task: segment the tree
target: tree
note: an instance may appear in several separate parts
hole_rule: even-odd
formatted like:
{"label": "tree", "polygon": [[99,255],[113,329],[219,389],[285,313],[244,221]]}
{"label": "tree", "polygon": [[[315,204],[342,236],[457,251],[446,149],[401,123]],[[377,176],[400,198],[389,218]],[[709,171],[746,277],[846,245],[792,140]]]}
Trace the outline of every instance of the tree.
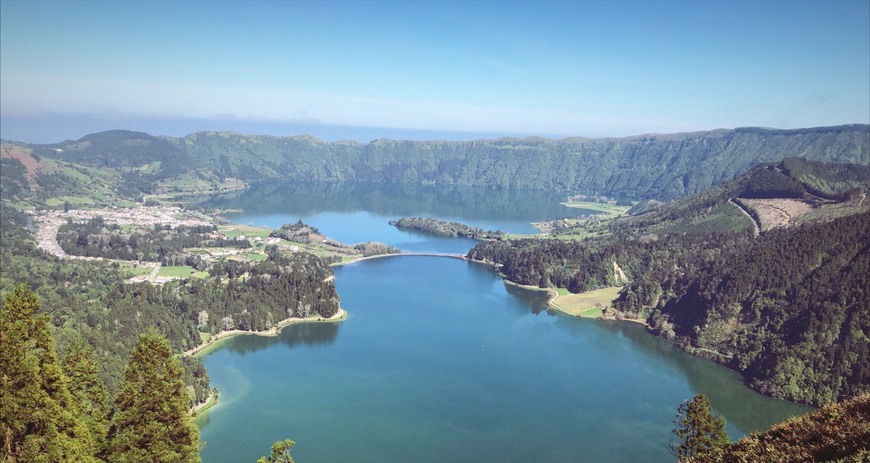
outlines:
{"label": "tree", "polygon": [[95,362],[93,349],[81,339],[77,339],[69,347],[63,359],[62,364],[63,371],[69,379],[69,390],[75,401],[81,417],[88,427],[97,447],[104,448],[106,435],[108,428],[107,412],[108,394],[106,386],[99,378],[99,368]]}
{"label": "tree", "polygon": [[187,413],[188,399],[182,379],[183,372],[180,363],[172,355],[169,341],[152,328],[140,336],[137,344],[133,351],[115,400],[115,407],[108,436],[107,460],[120,463],[156,462],[177,463],[200,463],[198,430]]}
{"label": "tree", "polygon": [[47,315],[37,315],[39,304],[35,294],[24,285],[19,285],[7,295],[0,309],[0,397],[0,459],[4,462],[94,462],[97,449],[86,424],[79,418],[76,403],[68,388],[69,381],[61,369],[48,328]]}
{"label": "tree", "polygon": [[266,457],[262,457],[258,458],[257,463],[295,463],[290,453],[290,449],[295,445],[295,442],[289,439],[276,442],[272,445],[271,452],[268,458]]}
{"label": "tree", "polygon": [[722,417],[714,416],[708,398],[702,394],[698,394],[691,401],[687,400],[680,404],[674,423],[677,427],[672,431],[677,438],[669,443],[670,452],[675,456],[678,462],[688,461],[691,457],[714,457],[722,452],[730,442],[725,427],[725,421]]}

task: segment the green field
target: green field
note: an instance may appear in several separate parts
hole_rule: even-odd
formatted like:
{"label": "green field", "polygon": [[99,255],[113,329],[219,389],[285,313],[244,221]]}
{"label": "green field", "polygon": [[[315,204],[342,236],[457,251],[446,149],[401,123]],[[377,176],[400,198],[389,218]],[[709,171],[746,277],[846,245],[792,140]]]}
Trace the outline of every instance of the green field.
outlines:
{"label": "green field", "polygon": [[179,277],[186,278],[191,276],[196,272],[193,268],[189,266],[165,266],[161,267],[158,273],[158,277]]}
{"label": "green field", "polygon": [[605,203],[581,201],[569,201],[569,202],[560,203],[567,207],[592,210],[600,212],[612,217],[618,216],[623,214],[630,209],[630,206],[619,206]]}
{"label": "green field", "polygon": [[229,226],[223,226],[219,227],[219,231],[227,237],[234,238],[241,236],[250,237],[268,238],[272,230],[257,227],[242,225],[233,225]]}
{"label": "green field", "polygon": [[558,289],[559,295],[552,303],[556,308],[566,313],[577,316],[594,318],[601,317],[603,309],[610,306],[612,302],[618,295],[622,287],[609,287],[575,294],[562,288]]}
{"label": "green field", "polygon": [[129,263],[121,262],[119,265],[119,270],[122,275],[127,278],[131,278],[137,276],[146,275],[150,274],[154,270],[150,267],[139,267]]}

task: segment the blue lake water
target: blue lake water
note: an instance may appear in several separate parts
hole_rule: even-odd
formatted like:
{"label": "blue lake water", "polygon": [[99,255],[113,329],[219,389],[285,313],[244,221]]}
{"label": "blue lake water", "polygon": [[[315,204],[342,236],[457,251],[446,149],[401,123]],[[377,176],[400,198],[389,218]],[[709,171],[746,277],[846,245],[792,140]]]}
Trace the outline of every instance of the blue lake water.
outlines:
{"label": "blue lake water", "polygon": [[[700,392],[708,395],[716,411],[726,417],[732,438],[809,410],[802,406],[761,396],[745,387],[736,373],[709,361],[683,353],[664,340],[648,335],[640,325],[574,318],[545,310],[545,295],[508,286],[487,267],[454,259],[402,256],[360,262],[335,269],[336,287],[349,316],[344,322],[288,326],[276,337],[236,336],[202,359],[221,394],[220,404],[199,419],[205,463],[253,461],[267,453],[272,442],[286,438],[295,439],[294,458],[300,462],[525,462],[672,461],[667,449],[673,417],[680,402]],[[301,218],[329,236],[345,242],[381,241],[409,250],[466,252],[473,241],[440,239],[395,230],[384,221],[404,215],[426,215],[446,219],[461,218],[475,226],[491,221],[504,227],[524,226],[523,213],[533,221],[559,217],[560,211],[549,203],[537,208],[529,201],[525,213],[508,194],[510,213],[498,213],[498,204],[466,213],[441,206],[424,206],[415,214],[404,204],[382,207],[364,203],[342,211],[354,200],[337,196],[331,210],[304,210],[285,199],[275,211],[247,208],[233,220],[274,227]],[[236,200],[236,205],[265,202]],[[232,207],[232,198],[219,207]]]}

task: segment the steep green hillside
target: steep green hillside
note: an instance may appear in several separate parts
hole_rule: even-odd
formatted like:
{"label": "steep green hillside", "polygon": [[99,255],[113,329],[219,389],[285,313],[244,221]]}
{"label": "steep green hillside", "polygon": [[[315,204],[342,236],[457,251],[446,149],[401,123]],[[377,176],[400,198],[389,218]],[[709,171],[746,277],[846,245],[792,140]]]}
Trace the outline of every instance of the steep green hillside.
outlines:
{"label": "steep green hillside", "polygon": [[[767,394],[812,404],[826,403],[868,391],[870,384],[870,296],[865,288],[870,287],[870,207],[864,199],[870,188],[870,170],[865,166],[831,166],[792,162],[758,167],[743,176],[702,193],[633,216],[614,220],[607,225],[608,235],[586,240],[538,239],[483,242],[469,252],[471,258],[493,262],[508,279],[524,284],[561,287],[576,292],[625,285],[608,316],[635,318],[647,322],[655,333],[670,338],[687,351],[711,357],[742,372],[750,386]],[[773,191],[801,197],[775,199],[782,202],[799,201],[811,210],[793,219],[799,226],[789,223],[755,236],[749,218],[737,223],[728,219],[744,213],[729,198],[754,194],[764,196]],[[785,165],[799,166],[831,186],[828,196],[842,198],[838,201],[813,196]]]}
{"label": "steep green hillside", "polygon": [[695,193],[741,174],[760,162],[777,162],[789,156],[838,163],[849,162],[863,164],[870,162],[870,127],[864,124],[834,127],[788,130],[748,128],[666,135],[649,135],[611,139],[572,139],[553,140],[540,138],[481,140],[464,142],[376,140],[366,144],[351,142],[325,142],[309,136],[281,137],[245,135],[234,133],[199,132],[182,138],[157,137],[129,131],[115,131],[89,135],[77,141],[28,147],[40,156],[96,167],[116,169],[126,184],[134,185],[142,194],[215,188],[229,181],[255,182],[270,179],[400,182],[583,192],[618,197],[669,199]]}

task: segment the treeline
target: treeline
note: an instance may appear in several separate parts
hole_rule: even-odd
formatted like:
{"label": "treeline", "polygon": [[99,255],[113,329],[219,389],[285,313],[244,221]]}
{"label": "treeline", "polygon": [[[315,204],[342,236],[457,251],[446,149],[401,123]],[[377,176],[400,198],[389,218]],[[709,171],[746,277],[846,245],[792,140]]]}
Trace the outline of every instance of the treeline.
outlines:
{"label": "treeline", "polygon": [[750,386],[769,395],[811,404],[821,404],[870,391],[870,348],[865,333],[870,332],[870,264],[870,212],[824,222],[774,230],[752,242],[748,232],[735,233],[650,235],[634,236],[619,233],[602,239],[573,242],[534,240],[480,243],[467,254],[470,258],[494,262],[508,279],[524,284],[565,287],[574,292],[621,284],[613,263],[617,263],[630,280],[613,305],[620,315],[647,320],[653,332],[675,340],[683,349],[714,358],[742,372]]}
{"label": "treeline", "polygon": [[480,240],[491,239],[498,239],[504,234],[500,231],[486,231],[477,227],[472,227],[460,223],[430,218],[418,217],[404,217],[397,220],[390,220],[389,224],[400,229],[417,231],[438,236],[459,237],[463,237]]}
{"label": "treeline", "polygon": [[108,258],[112,259],[160,262],[164,265],[190,265],[198,269],[205,269],[205,264],[200,257],[189,253],[185,253],[184,248],[205,247],[220,247],[251,248],[251,243],[247,239],[227,238],[217,233],[217,227],[212,225],[171,227],[158,224],[149,229],[142,228],[134,230],[124,231],[118,224],[109,224],[100,216],[81,223],[75,223],[70,220],[59,228],[57,236],[58,243],[64,251],[71,255]]}

